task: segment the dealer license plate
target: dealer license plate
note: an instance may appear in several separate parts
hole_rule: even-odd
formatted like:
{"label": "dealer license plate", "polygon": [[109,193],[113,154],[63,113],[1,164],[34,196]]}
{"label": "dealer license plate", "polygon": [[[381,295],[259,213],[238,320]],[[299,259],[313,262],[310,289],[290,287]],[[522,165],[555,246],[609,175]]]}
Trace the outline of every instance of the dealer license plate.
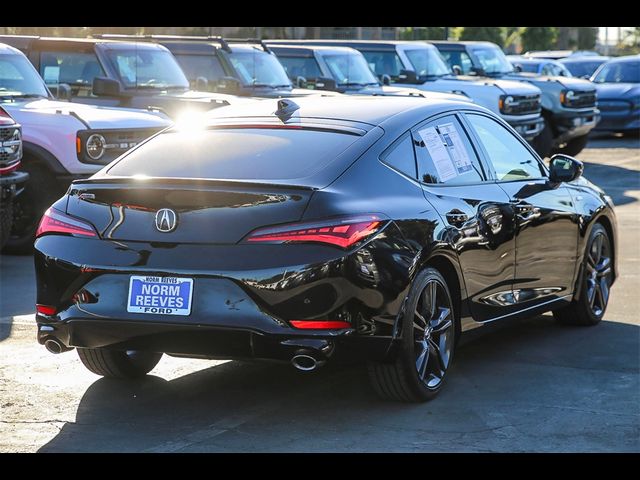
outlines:
{"label": "dealer license plate", "polygon": [[185,316],[190,314],[193,290],[193,279],[173,277],[145,276],[131,276],[130,281],[127,311],[131,313],[174,315],[181,315]]}

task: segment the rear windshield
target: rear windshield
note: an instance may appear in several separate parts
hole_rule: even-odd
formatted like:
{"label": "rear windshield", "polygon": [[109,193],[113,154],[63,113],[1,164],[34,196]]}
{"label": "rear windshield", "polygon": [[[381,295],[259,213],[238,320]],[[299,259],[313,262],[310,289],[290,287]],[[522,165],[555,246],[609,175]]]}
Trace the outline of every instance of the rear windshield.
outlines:
{"label": "rear windshield", "polygon": [[151,177],[231,179],[246,180],[287,180],[307,177],[321,170],[358,139],[357,135],[336,132],[301,129],[265,129],[243,128],[239,129],[214,129],[197,132],[169,131],[158,136],[123,157],[108,170],[108,175],[119,176],[145,175]]}

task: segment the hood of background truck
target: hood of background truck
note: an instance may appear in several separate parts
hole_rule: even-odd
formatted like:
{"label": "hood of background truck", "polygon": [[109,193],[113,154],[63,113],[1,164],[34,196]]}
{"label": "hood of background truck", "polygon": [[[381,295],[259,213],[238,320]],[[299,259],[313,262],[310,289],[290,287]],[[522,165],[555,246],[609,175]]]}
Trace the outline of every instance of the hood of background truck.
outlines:
{"label": "hood of background truck", "polygon": [[599,84],[594,84],[597,91],[598,98],[599,100],[606,99],[628,99],[632,97],[638,97],[640,94],[640,84],[636,83],[597,83]]}
{"label": "hood of background truck", "polygon": [[[76,103],[63,102],[45,99],[29,100],[12,103],[1,103],[2,107],[9,112],[12,117],[26,126],[26,117],[31,117],[35,114],[48,115],[58,115],[73,116],[74,113],[94,129],[111,129],[115,127],[123,129],[134,128],[150,128],[157,127],[161,128],[170,125],[171,121],[164,114],[157,112],[147,112],[140,110],[132,109],[103,107]],[[55,117],[51,117],[50,123],[55,123]]]}
{"label": "hood of background truck", "polygon": [[540,88],[544,88],[545,84],[551,82],[557,82],[565,88],[570,90],[587,91],[594,90],[594,84],[587,80],[573,77],[555,76],[548,76],[538,75],[534,73],[517,73],[513,74],[509,74],[510,78],[519,78],[525,81],[530,82]]}
{"label": "hood of background truck", "polygon": [[515,80],[495,79],[488,77],[482,77],[463,75],[459,75],[452,78],[466,82],[471,82],[476,85],[494,86],[501,90],[504,94],[511,95],[522,95],[526,96],[536,94],[541,94],[540,89],[530,84]]}

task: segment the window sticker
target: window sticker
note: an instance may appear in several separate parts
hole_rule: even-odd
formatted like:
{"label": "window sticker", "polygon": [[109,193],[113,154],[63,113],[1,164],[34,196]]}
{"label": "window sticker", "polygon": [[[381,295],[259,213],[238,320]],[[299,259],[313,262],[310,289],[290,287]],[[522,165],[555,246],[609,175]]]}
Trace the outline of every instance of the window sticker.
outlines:
{"label": "window sticker", "polygon": [[442,138],[438,133],[435,127],[428,127],[418,132],[424,143],[432,159],[441,182],[445,182],[457,176],[458,174]]}
{"label": "window sticker", "polygon": [[458,132],[453,123],[448,123],[446,124],[438,125],[437,129],[442,137],[444,143],[447,147],[450,156],[458,175],[471,171],[473,168],[471,160],[468,155],[466,148]]}

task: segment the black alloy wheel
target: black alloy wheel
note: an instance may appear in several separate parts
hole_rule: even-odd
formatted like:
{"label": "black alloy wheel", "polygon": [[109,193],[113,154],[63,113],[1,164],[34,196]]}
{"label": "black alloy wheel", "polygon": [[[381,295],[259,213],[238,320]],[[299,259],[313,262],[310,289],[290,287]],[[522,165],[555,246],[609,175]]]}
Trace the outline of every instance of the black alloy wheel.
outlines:
{"label": "black alloy wheel", "polygon": [[393,363],[372,362],[369,366],[370,379],[374,388],[382,398],[411,402],[427,401],[435,397],[443,385],[448,370],[452,362],[456,331],[455,324],[455,314],[451,295],[444,277],[436,269],[428,268],[417,276],[410,291],[406,305],[406,311],[403,317],[401,347]]}
{"label": "black alloy wheel", "polygon": [[612,281],[612,251],[610,239],[605,228],[600,224],[596,224],[590,235],[583,263],[582,282],[580,296],[569,305],[553,312],[555,319],[562,323],[576,325],[596,325],[604,316],[610,295],[610,288]]}

